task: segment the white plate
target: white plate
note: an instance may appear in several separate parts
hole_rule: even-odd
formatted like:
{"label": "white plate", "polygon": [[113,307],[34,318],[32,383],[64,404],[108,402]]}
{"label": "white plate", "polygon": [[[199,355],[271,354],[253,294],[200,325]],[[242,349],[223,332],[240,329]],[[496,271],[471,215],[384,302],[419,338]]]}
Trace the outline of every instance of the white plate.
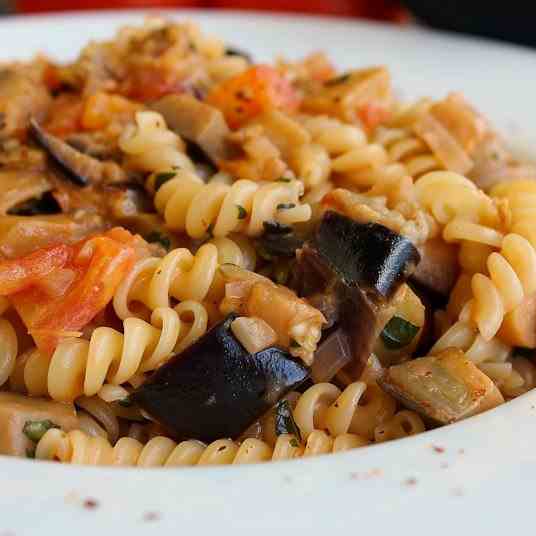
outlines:
{"label": "white plate", "polygon": [[[333,456],[284,463],[211,469],[153,470],[76,468],[0,457],[0,535],[113,534],[125,533],[132,535],[156,529],[167,535],[173,530],[196,534],[243,533],[273,536],[275,528],[290,534],[320,535],[342,529],[356,533],[425,535],[482,534],[493,536],[528,533],[533,523],[534,488],[531,484],[536,476],[536,391],[492,411],[459,424],[400,441]],[[412,29],[403,30],[356,22],[307,18],[284,18],[232,13],[205,13],[191,11],[183,16],[199,21],[206,30],[224,36],[228,42],[252,51],[256,58],[269,59],[278,53],[295,58],[312,50],[326,49],[341,67],[386,63],[391,67],[396,84],[409,96],[424,95],[442,96],[452,89],[461,90],[509,134],[536,141],[536,55],[529,50]],[[86,15],[0,20],[1,58],[27,57],[40,50],[62,59],[72,58],[90,37],[108,37],[118,25],[142,21],[141,13]],[[88,497],[98,502],[96,509],[83,507]]]}

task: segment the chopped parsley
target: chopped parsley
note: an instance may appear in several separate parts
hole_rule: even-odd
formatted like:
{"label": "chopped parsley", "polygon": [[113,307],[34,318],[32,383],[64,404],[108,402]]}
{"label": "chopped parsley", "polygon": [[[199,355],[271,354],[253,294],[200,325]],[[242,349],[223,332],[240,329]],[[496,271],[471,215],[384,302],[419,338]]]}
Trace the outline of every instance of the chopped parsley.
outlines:
{"label": "chopped parsley", "polygon": [[129,397],[125,397],[125,398],[118,400],[117,403],[122,407],[128,408],[132,406],[132,402]]}
{"label": "chopped parsley", "polygon": [[36,443],[39,442],[46,432],[50,429],[55,428],[59,428],[56,424],[51,421],[47,419],[48,420],[34,421],[26,421],[22,430],[24,434],[27,438]]}
{"label": "chopped parsley", "polygon": [[238,212],[238,219],[241,220],[245,219],[247,217],[247,213],[246,209],[242,206],[240,205],[236,205]]}
{"label": "chopped parsley", "polygon": [[146,238],[147,242],[152,243],[160,243],[168,252],[171,247],[171,241],[169,237],[157,231],[152,231]]}
{"label": "chopped parsley", "polygon": [[279,177],[281,178],[276,179],[276,182],[280,182],[289,183],[292,181],[292,178],[281,176],[283,177]]}
{"label": "chopped parsley", "polygon": [[155,177],[154,185],[155,191],[157,191],[167,182],[172,179],[176,176],[176,172],[175,171],[172,171],[168,172],[164,172],[158,173]]}
{"label": "chopped parsley", "polygon": [[382,340],[386,348],[394,350],[402,348],[410,344],[419,330],[419,327],[414,325],[401,317],[394,316],[387,324],[381,334]]}
{"label": "chopped parsley", "polygon": [[289,400],[282,399],[277,403],[275,410],[275,429],[276,435],[289,434],[294,436],[299,439],[301,439],[300,431],[293,417],[292,410],[288,401]]}

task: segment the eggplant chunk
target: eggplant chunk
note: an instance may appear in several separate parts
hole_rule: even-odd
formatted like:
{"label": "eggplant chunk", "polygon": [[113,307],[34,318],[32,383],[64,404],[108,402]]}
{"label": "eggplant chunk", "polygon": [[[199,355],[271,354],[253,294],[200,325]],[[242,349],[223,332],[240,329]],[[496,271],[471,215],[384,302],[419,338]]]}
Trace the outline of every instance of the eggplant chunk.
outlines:
{"label": "eggplant chunk", "polygon": [[254,354],[249,354],[233,335],[230,327],[237,315],[229,315],[224,321],[214,327],[184,352],[175,356],[161,368],[130,396],[132,401],[136,403],[178,439],[192,438],[207,441],[223,437],[237,437],[287,393],[303,382],[308,376],[308,370],[302,365],[293,360],[288,353],[276,347],[269,348]]}
{"label": "eggplant chunk", "polygon": [[395,312],[395,296],[419,260],[418,252],[409,240],[378,224],[361,224],[334,212],[327,212],[316,232],[315,237],[298,252],[298,262],[294,277],[294,285],[300,295],[306,297],[309,303],[320,310],[328,321],[328,327],[334,326],[341,327],[340,336],[346,338],[345,343],[352,356],[352,361],[347,370],[355,379],[360,376],[382,329]]}
{"label": "eggplant chunk", "polygon": [[381,225],[373,223],[359,223],[335,212],[329,211],[325,215],[316,233],[314,244],[319,253],[331,266],[344,282],[352,286],[358,286],[374,298],[389,299],[414,270],[420,259],[419,253],[410,240]]}
{"label": "eggplant chunk", "polygon": [[152,108],[162,114],[170,128],[182,137],[198,145],[214,164],[222,159],[229,159],[233,153],[232,148],[226,138],[230,132],[222,113],[218,109],[198,100],[192,96],[184,94],[185,95],[168,95],[152,104]]}
{"label": "eggplant chunk", "polygon": [[450,348],[436,356],[418,358],[408,362],[390,367],[379,381],[381,387],[396,398],[405,406],[418,412],[430,421],[441,424],[449,424],[485,411],[501,404],[504,400],[496,385],[467,358],[462,351]]}
{"label": "eggplant chunk", "polygon": [[31,132],[37,143],[44,149],[51,159],[65,174],[71,181],[79,186],[87,186],[99,183],[103,181],[103,179],[110,178],[117,182],[125,178],[123,173],[118,166],[110,162],[102,162],[77,150],[62,140],[53,135],[46,132],[33,118],[30,122]]}

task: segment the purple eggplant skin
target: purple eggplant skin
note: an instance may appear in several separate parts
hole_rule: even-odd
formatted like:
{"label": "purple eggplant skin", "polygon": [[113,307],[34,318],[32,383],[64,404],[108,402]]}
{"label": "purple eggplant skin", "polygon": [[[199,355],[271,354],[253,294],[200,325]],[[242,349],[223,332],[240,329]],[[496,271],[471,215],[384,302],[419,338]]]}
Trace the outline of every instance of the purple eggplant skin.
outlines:
{"label": "purple eggplant skin", "polygon": [[314,247],[345,283],[351,286],[358,286],[369,295],[376,295],[380,298],[389,299],[414,270],[420,260],[420,255],[410,240],[376,223],[363,224],[352,220],[336,212],[328,211],[324,216],[315,234]]}
{"label": "purple eggplant skin", "polygon": [[352,356],[352,361],[346,368],[355,378],[360,376],[371,353],[375,342],[387,320],[391,298],[397,290],[407,279],[419,261],[418,251],[409,240],[378,224],[361,224],[334,212],[327,212],[316,231],[313,239],[304,244],[297,254],[297,263],[292,286],[301,297],[305,297],[309,303],[320,310],[327,320],[326,328],[336,327],[340,329],[340,336]]}
{"label": "purple eggplant skin", "polygon": [[219,438],[236,438],[291,390],[297,387],[309,377],[309,371],[303,365],[293,360],[287,352],[275,346],[254,354],[249,354],[232,334],[230,326],[236,315],[229,315],[225,320],[215,326],[195,343],[180,354],[176,355],[158,370],[141,386],[131,394],[130,399],[144,410],[178,440],[193,439],[209,442]]}

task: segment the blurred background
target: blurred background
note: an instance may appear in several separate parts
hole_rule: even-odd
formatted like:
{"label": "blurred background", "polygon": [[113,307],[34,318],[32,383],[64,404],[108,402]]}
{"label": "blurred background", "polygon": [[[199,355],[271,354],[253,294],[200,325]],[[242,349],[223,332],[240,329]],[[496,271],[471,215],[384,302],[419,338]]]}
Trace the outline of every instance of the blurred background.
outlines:
{"label": "blurred background", "polygon": [[536,3],[532,0],[511,0],[507,3],[478,0],[84,0],[0,0],[0,15],[51,12],[55,11],[136,8],[216,8],[261,10],[363,18],[385,21],[401,24],[417,23],[441,29],[494,38],[536,47],[536,33],[533,28],[536,14]]}

